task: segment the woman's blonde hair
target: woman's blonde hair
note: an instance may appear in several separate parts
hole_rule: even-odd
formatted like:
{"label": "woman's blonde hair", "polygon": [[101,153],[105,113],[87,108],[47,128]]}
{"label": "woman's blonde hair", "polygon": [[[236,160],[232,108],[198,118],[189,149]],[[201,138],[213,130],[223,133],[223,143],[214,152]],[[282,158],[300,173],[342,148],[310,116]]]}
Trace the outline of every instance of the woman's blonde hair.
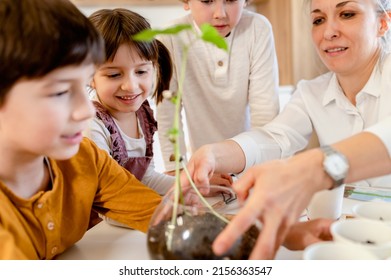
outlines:
{"label": "woman's blonde hair", "polygon": [[377,4],[377,10],[380,16],[384,16],[387,20],[388,28],[382,38],[381,37],[382,55],[383,57],[389,53],[390,53],[391,49],[391,19],[390,15],[391,11],[391,0],[374,0]]}

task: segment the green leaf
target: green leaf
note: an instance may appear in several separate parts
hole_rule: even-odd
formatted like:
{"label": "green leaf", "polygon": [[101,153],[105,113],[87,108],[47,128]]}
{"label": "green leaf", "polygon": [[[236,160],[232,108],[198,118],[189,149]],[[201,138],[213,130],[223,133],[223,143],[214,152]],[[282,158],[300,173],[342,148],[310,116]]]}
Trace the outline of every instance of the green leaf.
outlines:
{"label": "green leaf", "polygon": [[226,51],[228,51],[228,46],[226,42],[222,36],[221,38],[221,36],[215,28],[209,24],[203,24],[200,29],[201,29],[202,32],[201,39],[205,41],[213,44],[217,47]]}
{"label": "green leaf", "polygon": [[132,36],[132,39],[136,41],[152,41],[155,37],[157,34],[155,30],[150,29],[146,29]]}
{"label": "green leaf", "polygon": [[178,24],[178,25],[164,29],[160,30],[158,30],[159,34],[177,34],[184,30],[189,29],[190,29],[193,27],[189,24]]}
{"label": "green leaf", "polygon": [[179,33],[184,30],[189,29],[193,27],[189,24],[180,24],[175,26],[164,29],[147,29],[140,32],[131,37],[137,41],[151,41],[158,35],[174,35]]}

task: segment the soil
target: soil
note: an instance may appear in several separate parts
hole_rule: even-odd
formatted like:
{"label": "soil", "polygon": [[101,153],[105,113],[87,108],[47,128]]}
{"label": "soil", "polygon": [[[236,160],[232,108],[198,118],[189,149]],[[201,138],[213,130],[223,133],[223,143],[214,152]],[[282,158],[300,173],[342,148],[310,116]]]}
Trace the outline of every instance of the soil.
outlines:
{"label": "soil", "polygon": [[167,250],[166,236],[170,230],[168,227],[170,221],[164,221],[150,228],[148,232],[148,247],[151,258],[159,260],[168,260],[205,259],[211,260],[228,259],[248,259],[259,233],[258,227],[253,226],[243,235],[225,255],[221,256],[216,256],[212,250],[212,243],[226,225],[226,223],[222,221],[214,215],[210,213],[206,213],[202,215],[194,216],[182,215],[178,217],[178,224],[173,230],[172,250]]}

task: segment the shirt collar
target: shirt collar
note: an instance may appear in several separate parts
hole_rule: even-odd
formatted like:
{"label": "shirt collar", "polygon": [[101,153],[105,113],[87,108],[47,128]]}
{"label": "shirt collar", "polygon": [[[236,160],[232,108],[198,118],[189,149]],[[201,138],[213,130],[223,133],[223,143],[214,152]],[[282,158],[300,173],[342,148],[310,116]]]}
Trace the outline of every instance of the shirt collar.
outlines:
{"label": "shirt collar", "polygon": [[[360,92],[376,97],[380,97],[380,92],[379,87],[381,80],[381,70],[379,66],[379,61],[375,66],[372,72],[370,77],[365,85]],[[340,98],[343,91],[340,86],[337,77],[335,73],[332,76],[327,88],[323,100],[323,106],[327,105],[338,98]]]}
{"label": "shirt collar", "polygon": [[201,33],[201,31],[199,27],[194,20],[193,18],[192,23],[192,24],[197,34],[200,35]]}
{"label": "shirt collar", "polygon": [[380,89],[379,91],[379,86],[381,85],[382,75],[381,71],[382,71],[378,61],[369,79],[366,84],[362,90],[362,92],[364,92],[375,97],[379,97],[381,93]]}
{"label": "shirt collar", "polygon": [[323,102],[323,104],[321,105],[325,106],[332,102],[332,101],[336,100],[337,96],[343,93],[338,81],[335,73],[333,73],[324,95]]}

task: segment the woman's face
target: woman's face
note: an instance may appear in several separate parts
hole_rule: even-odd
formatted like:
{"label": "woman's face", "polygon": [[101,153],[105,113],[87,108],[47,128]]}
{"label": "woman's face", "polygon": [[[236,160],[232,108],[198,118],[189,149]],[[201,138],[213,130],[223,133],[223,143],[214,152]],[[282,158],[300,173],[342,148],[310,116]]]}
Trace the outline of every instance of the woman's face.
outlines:
{"label": "woman's face", "polygon": [[352,1],[330,0],[311,0],[312,37],[314,44],[321,59],[328,69],[338,74],[345,75],[355,74],[366,66],[375,64],[379,55],[380,47],[380,38],[384,33],[387,26],[384,19],[378,16],[375,1],[371,0],[356,0]]}

